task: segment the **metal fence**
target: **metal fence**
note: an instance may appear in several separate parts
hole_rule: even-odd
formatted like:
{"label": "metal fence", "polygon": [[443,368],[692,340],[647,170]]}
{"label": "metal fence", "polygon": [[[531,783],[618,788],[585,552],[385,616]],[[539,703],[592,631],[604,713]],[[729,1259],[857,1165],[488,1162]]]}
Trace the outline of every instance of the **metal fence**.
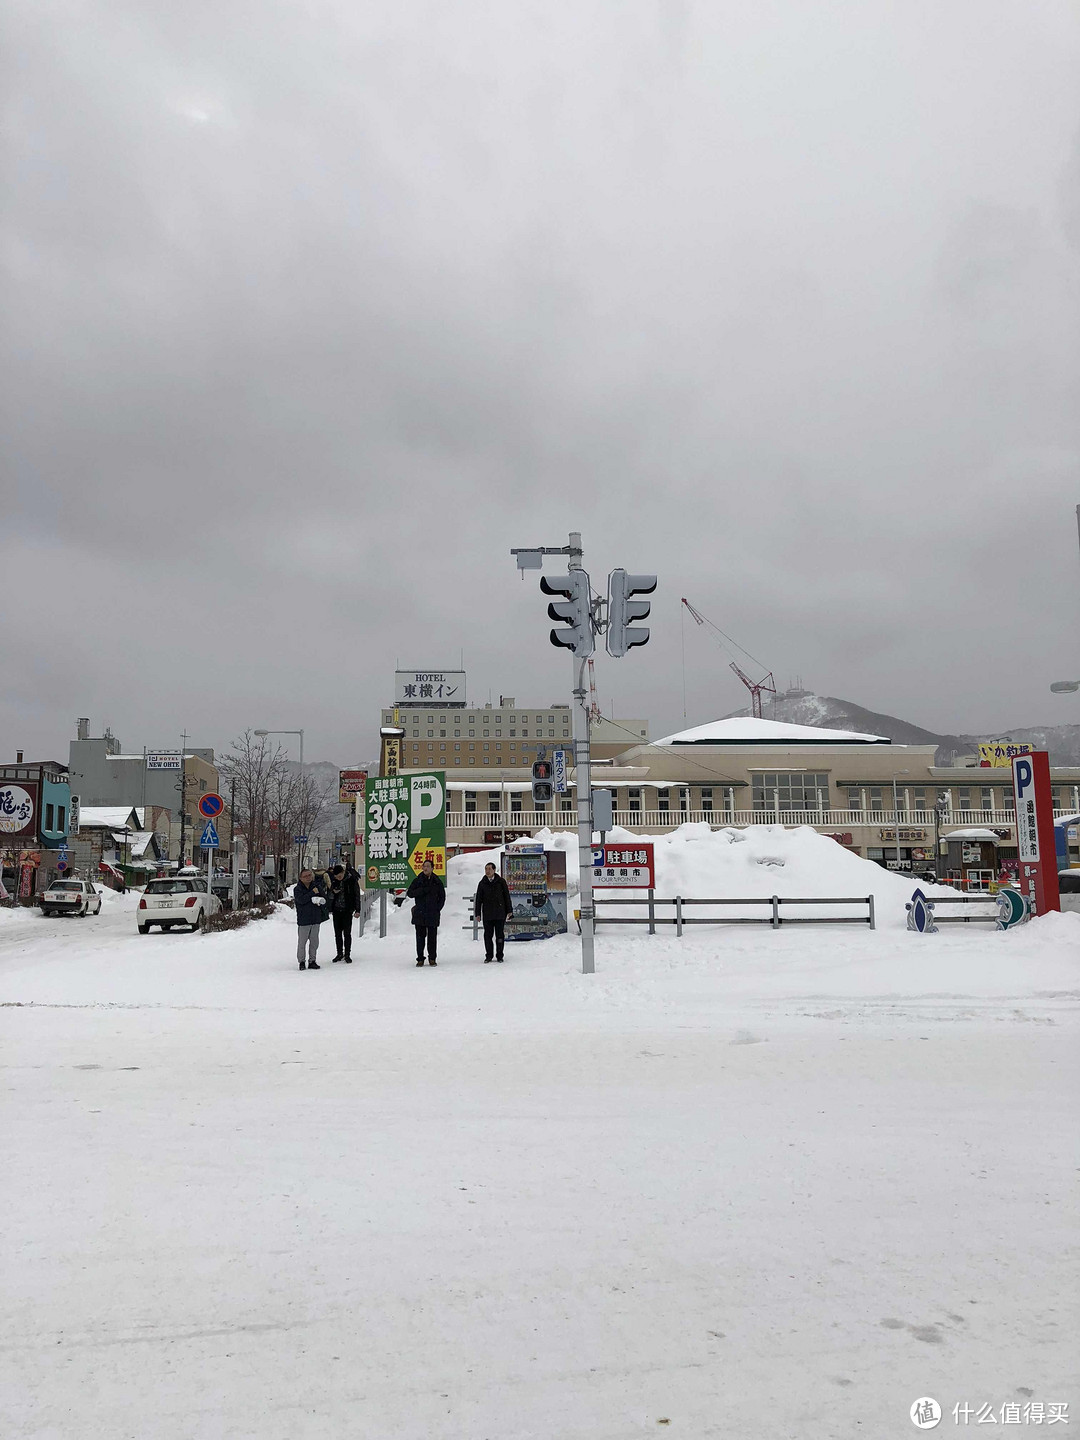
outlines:
{"label": "metal fence", "polygon": [[[852,897],[725,897],[718,898],[658,897],[651,890],[646,898],[608,897],[594,895],[595,925],[646,925],[650,934],[655,934],[656,925],[675,925],[676,936],[682,936],[684,925],[719,925],[766,924],[775,929],[785,925],[828,924],[867,924],[871,930],[876,928],[874,896]],[[781,913],[783,907],[821,905],[860,906],[867,913],[858,915],[786,916]],[[739,907],[769,907],[769,914],[762,916],[709,916],[687,915],[685,910],[696,906]],[[611,916],[600,914],[600,908],[635,905],[646,909],[645,915]],[[663,906],[675,907],[672,916],[657,915],[656,909]]]}

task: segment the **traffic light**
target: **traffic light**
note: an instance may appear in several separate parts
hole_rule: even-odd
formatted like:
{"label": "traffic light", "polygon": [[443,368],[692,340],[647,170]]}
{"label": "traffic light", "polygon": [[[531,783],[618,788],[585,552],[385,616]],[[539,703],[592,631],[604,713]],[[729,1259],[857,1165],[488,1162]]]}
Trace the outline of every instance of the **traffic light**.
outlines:
{"label": "traffic light", "polygon": [[635,601],[631,597],[637,594],[653,594],[657,585],[657,577],[653,575],[632,574],[617,568],[609,575],[608,622],[606,637],[606,648],[612,657],[622,657],[633,647],[646,644],[650,637],[649,627],[633,627],[632,622],[648,618],[651,608],[650,601]]}
{"label": "traffic light", "polygon": [[553,767],[552,762],[545,760],[537,760],[532,767],[532,795],[534,807],[539,804],[547,804],[552,800],[554,791],[552,779]]}
{"label": "traffic light", "polygon": [[582,570],[572,570],[566,575],[553,577],[541,576],[539,585],[543,594],[564,596],[561,601],[549,603],[548,614],[550,619],[563,622],[565,628],[551,628],[550,641],[554,646],[569,648],[578,656],[583,658],[593,654],[594,647],[589,576]]}

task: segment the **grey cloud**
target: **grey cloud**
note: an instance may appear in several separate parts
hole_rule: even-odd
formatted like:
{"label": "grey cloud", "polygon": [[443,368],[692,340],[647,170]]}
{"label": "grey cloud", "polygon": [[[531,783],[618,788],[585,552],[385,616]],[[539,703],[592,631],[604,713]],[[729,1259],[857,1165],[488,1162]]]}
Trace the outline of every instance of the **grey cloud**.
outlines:
{"label": "grey cloud", "polygon": [[[520,585],[506,550],[581,528],[595,579],[616,563],[660,573],[652,645],[618,665],[599,662],[601,692],[662,730],[682,721],[682,595],[686,594],[778,673],[945,730],[1068,719],[1046,682],[1075,666],[1078,328],[1077,16],[1064,4],[1025,6],[1023,26],[973,0],[942,7],[612,3],[108,6],[10,5],[8,202],[5,211],[9,653],[20,678],[0,710],[5,742],[61,751],[75,713],[102,714],[132,744],[205,723],[210,743],[301,710],[316,754],[366,755],[394,663],[452,662],[463,646],[474,693],[560,694],[568,664],[550,648],[534,578]],[[689,635],[688,710],[696,721],[741,702],[737,681]],[[75,657],[53,655],[44,638],[74,624],[87,639]]]}

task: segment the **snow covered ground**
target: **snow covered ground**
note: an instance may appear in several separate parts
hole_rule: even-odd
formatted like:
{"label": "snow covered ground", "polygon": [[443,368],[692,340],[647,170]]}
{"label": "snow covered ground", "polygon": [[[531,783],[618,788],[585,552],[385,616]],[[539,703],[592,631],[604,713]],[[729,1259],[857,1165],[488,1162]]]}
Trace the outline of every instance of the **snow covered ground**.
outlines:
{"label": "snow covered ground", "polygon": [[929,938],[902,929],[909,885],[808,832],[753,831],[742,841],[692,828],[656,841],[663,894],[877,894],[880,928],[697,928],[684,935],[601,930],[594,977],[581,976],[576,937],[507,946],[507,964],[484,966],[463,917],[484,856],[453,862],[437,970],[414,968],[407,912],[391,912],[391,935],[358,941],[352,967],[327,963],[317,974],[296,971],[291,912],[220,936],[136,934],[133,896],[107,895],[102,917],[45,920],[33,912],[0,911],[0,994],[6,1079],[3,1434],[76,1440],[308,1440],[349,1436],[420,1440],[615,1440],[651,1434],[823,1440],[915,1434],[907,1412],[919,1395],[952,1405],[1069,1400],[1077,1424],[1075,1268],[1080,915],[1051,916],[1006,935],[966,925]]}

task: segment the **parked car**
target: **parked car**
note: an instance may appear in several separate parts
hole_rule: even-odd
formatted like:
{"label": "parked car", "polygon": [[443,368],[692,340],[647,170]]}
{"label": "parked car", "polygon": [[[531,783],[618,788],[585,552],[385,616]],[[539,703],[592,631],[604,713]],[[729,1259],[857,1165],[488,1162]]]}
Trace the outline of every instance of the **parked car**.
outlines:
{"label": "parked car", "polygon": [[74,879],[60,879],[53,882],[41,896],[40,903],[43,915],[72,914],[84,917],[88,914],[99,914],[102,906],[101,895],[90,881]]}
{"label": "parked car", "polygon": [[222,911],[221,900],[215,895],[207,896],[204,882],[190,876],[178,876],[149,880],[136,911],[139,934],[147,934],[154,923],[166,931],[178,926],[194,930],[201,927],[209,917]]}
{"label": "parked car", "polygon": [[1058,872],[1060,903],[1062,911],[1076,913],[1080,913],[1080,869],[1066,869]]}

